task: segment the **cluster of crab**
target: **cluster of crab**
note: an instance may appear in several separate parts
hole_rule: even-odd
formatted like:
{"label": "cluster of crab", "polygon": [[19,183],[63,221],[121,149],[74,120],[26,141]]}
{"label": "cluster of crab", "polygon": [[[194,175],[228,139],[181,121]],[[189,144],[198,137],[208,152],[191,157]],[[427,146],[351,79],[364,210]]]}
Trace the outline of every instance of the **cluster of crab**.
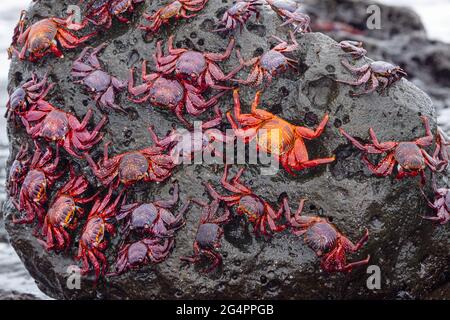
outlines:
{"label": "cluster of crab", "polygon": [[[88,152],[103,139],[102,130],[109,118],[104,114],[92,130],[87,129],[95,112],[89,108],[81,121],[74,115],[51,104],[46,99],[54,86],[45,74],[41,79],[33,73],[31,78],[12,92],[7,105],[7,118],[16,123],[20,122],[33,141],[34,149],[32,155],[28,144],[23,144],[11,166],[8,182],[9,195],[22,217],[14,217],[14,222],[30,224],[37,221],[36,234],[48,251],[64,252],[70,249],[76,230],[80,230],[77,259],[82,261],[84,274],[94,270],[97,278],[104,275],[117,275],[146,264],[158,264],[168,258],[174,247],[176,233],[185,223],[184,215],[190,206],[190,199],[173,215],[179,196],[178,184],[174,182],[172,199],[143,203],[126,204],[128,190],[138,182],[157,183],[168,181],[179,163],[180,157],[191,158],[194,154],[213,149],[213,142],[234,143],[236,137],[246,143],[256,139],[258,149],[275,156],[289,174],[333,162],[335,156],[310,160],[304,140],[319,139],[327,125],[330,116],[326,113],[316,129],[295,125],[259,107],[262,91],[256,93],[250,113],[242,113],[238,89],[230,83],[255,87],[270,84],[274,77],[287,70],[296,68],[297,61],[288,55],[299,48],[295,34],[310,32],[310,18],[296,2],[271,0],[241,0],[226,10],[216,29],[210,31],[229,33],[243,28],[252,16],[258,19],[261,5],[268,5],[283,21],[282,26],[292,26],[287,42],[273,35],[278,44],[259,56],[245,61],[237,50],[238,65],[226,74],[219,64],[230,58],[236,42],[232,37],[223,53],[198,51],[174,47],[174,36],[170,36],[164,53],[162,40],[156,43],[153,73],[147,73],[147,61],[142,62],[142,84],[135,85],[134,68],[130,68],[128,80],[120,80],[105,71],[98,57],[106,43],[94,48],[86,46],[73,64],[71,74],[75,82],[87,86],[101,112],[112,110],[127,112],[115,101],[118,92],[127,89],[133,103],[146,103],[173,111],[181,123],[192,129],[184,113],[196,117],[213,108],[215,116],[202,125],[202,135],[198,136],[191,131],[174,131],[160,140],[151,125],[148,130],[155,145],[109,157],[108,143],[104,144],[104,156],[96,162]],[[355,245],[323,217],[302,215],[304,199],[293,216],[285,195],[277,210],[240,181],[243,168],[229,181],[227,165],[220,184],[232,194],[226,195],[219,194],[209,182],[205,186],[213,201],[191,199],[203,209],[194,244],[194,255],[182,259],[192,263],[201,262],[203,255],[211,260],[210,271],[220,265],[222,258],[218,251],[223,233],[223,225],[230,221],[233,206],[238,215],[245,216],[257,234],[269,236],[287,229],[300,236],[322,258],[321,267],[328,272],[343,272],[368,263],[369,258],[347,264],[346,253],[358,251],[368,239],[368,231]],[[111,28],[115,17],[120,23],[129,23],[135,6],[144,0],[87,1],[85,19],[80,23],[73,23],[73,17],[43,19],[26,28],[25,11],[17,25],[9,53],[17,55],[19,59],[35,62],[51,52],[58,57],[63,57],[62,49],[73,49],[92,38],[98,31],[79,37],[68,30],[80,31],[91,23],[97,27]],[[421,175],[424,182],[426,166],[436,173],[449,167],[448,138],[440,130],[436,135],[436,148],[432,156],[425,150],[434,140],[427,118],[423,117],[426,135],[412,142],[379,142],[372,128],[370,134],[373,143],[363,144],[341,129],[342,135],[363,152],[363,159],[375,175],[389,176],[398,163],[398,178]],[[337,80],[350,85],[366,87],[361,94],[370,94],[378,89],[385,90],[406,75],[401,68],[382,61],[368,63],[357,68],[343,58],[342,65],[360,76],[356,81]],[[157,10],[153,15],[143,15],[152,24],[139,27],[152,35],[173,19],[186,19],[194,17],[207,5],[208,0],[175,0]],[[60,159],[61,147],[70,156],[86,162],[103,188],[97,189],[69,162],[69,176],[65,178]],[[450,190],[435,186],[436,199],[426,201],[438,214],[429,218],[445,224],[450,218]],[[220,97],[233,90],[234,109],[225,115],[236,136],[227,136],[217,128],[222,122],[222,115],[217,105]],[[114,266],[110,271],[105,253],[109,239],[116,234],[116,225],[120,225],[120,246]],[[356,60],[365,59],[366,51],[359,42],[346,41],[339,43],[344,54]],[[387,154],[376,166],[368,158],[368,154]],[[234,78],[244,67],[253,67],[245,79]],[[58,181],[64,185],[50,197],[50,191]],[[204,97],[212,90],[217,91],[210,99]],[[46,142],[46,150],[42,151],[41,142]],[[90,211],[82,226],[85,211]]]}

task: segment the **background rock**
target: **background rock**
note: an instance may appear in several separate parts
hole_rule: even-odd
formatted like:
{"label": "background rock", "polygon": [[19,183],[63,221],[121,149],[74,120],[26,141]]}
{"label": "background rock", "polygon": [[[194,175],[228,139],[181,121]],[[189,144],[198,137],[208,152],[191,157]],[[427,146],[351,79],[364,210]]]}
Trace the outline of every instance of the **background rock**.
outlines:
{"label": "background rock", "polygon": [[[224,266],[218,272],[206,275],[199,272],[202,266],[193,267],[180,262],[179,257],[190,254],[201,210],[194,206],[188,214],[186,226],[177,233],[175,249],[168,260],[156,266],[149,266],[106,280],[94,288],[91,278],[83,278],[81,290],[69,290],[66,285],[68,267],[75,263],[71,256],[46,252],[32,235],[33,227],[13,225],[10,218],[16,213],[9,199],[4,206],[7,228],[12,244],[41,289],[54,298],[106,298],[169,299],[173,298],[202,299],[226,298],[335,299],[368,298],[448,298],[449,228],[436,226],[419,218],[429,211],[419,192],[415,178],[397,181],[391,178],[382,179],[372,176],[359,159],[359,154],[338,134],[337,127],[343,127],[354,136],[366,138],[368,128],[372,126],[382,140],[412,140],[424,133],[419,115],[431,117],[434,130],[436,114],[431,100],[411,82],[403,80],[392,87],[387,94],[350,98],[348,86],[338,85],[333,79],[351,77],[339,62],[339,51],[334,41],[318,32],[299,37],[300,49],[297,54],[300,64],[299,72],[290,71],[277,78],[263,94],[262,107],[296,124],[314,127],[327,111],[331,115],[330,123],[322,137],[307,144],[311,157],[328,156],[335,152],[337,160],[334,164],[305,171],[293,178],[281,170],[276,176],[260,176],[258,166],[249,165],[243,179],[257,193],[275,205],[283,192],[288,193],[293,209],[304,196],[309,199],[305,214],[319,214],[330,219],[342,232],[355,241],[361,237],[367,225],[371,234],[369,242],[359,253],[350,257],[350,261],[372,256],[371,263],[380,266],[382,273],[382,289],[374,291],[367,289],[365,267],[348,274],[328,274],[321,272],[318,258],[300,239],[286,232],[276,235],[269,241],[254,236],[245,221],[237,216],[226,228],[221,251],[224,256]],[[119,100],[129,116],[110,112],[104,141],[112,141],[111,155],[145,147],[151,143],[146,130],[149,124],[155,125],[158,135],[162,136],[178,121],[171,113],[130,103],[124,93]],[[71,62],[79,55],[80,49],[65,53],[65,59],[57,60],[49,57],[36,64],[14,61],[10,71],[10,88],[14,88],[30,77],[33,70],[42,76],[48,69],[51,80],[58,85],[50,95],[51,103],[81,118],[93,101],[81,86],[73,84],[70,76]],[[159,0],[138,8],[131,26],[117,25],[92,41],[94,46],[106,41],[110,44],[100,56],[106,70],[125,80],[129,67],[140,65],[140,59],[151,60],[156,40],[144,41],[140,30],[136,29],[140,14],[144,9],[149,12],[161,5]],[[203,51],[220,52],[227,44],[227,38],[209,31],[232,1],[211,1],[199,17],[165,26],[157,37],[165,40],[169,34],[176,34],[176,45]],[[271,11],[264,10],[260,24],[251,23],[236,39],[245,57],[249,58],[269,49],[274,42],[268,38],[273,33],[285,38],[287,29],[278,27],[281,22]],[[210,180],[217,186],[223,171],[221,166],[191,165],[178,168],[172,177],[180,182],[181,203],[192,197],[207,198],[201,182]],[[139,184],[132,189],[129,201],[150,201],[167,197],[171,185]],[[64,16],[66,1],[41,1],[30,12],[31,21],[50,15]],[[12,149],[10,163],[27,136],[22,128],[9,124],[9,133]],[[241,88],[241,101],[247,109],[255,93],[253,89]],[[71,159],[78,171],[87,175],[96,186],[86,162]],[[115,238],[106,253],[110,262],[114,262],[119,238]],[[221,109],[225,111],[231,108],[230,96],[221,99]],[[229,70],[238,63],[234,56],[222,66]],[[91,151],[96,159],[101,153],[101,145]],[[95,121],[100,119],[101,113],[95,108]],[[72,257],[76,252],[76,244],[70,251]],[[53,188],[53,193],[62,185],[62,181]],[[411,29],[420,28],[411,22]]]}

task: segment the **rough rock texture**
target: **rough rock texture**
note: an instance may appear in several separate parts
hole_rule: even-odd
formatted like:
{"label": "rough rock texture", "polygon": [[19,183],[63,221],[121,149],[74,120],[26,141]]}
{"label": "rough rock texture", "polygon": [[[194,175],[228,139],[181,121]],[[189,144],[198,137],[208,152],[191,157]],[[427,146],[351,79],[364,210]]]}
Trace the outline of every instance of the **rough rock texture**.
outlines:
{"label": "rough rock texture", "polygon": [[[273,176],[260,176],[258,166],[249,166],[243,178],[257,193],[275,205],[283,192],[288,193],[293,209],[301,198],[309,198],[305,214],[319,214],[330,219],[348,238],[357,241],[367,226],[371,234],[369,242],[359,253],[350,257],[350,261],[372,255],[371,263],[380,266],[382,273],[382,288],[375,291],[367,289],[365,267],[348,274],[326,274],[320,270],[318,257],[300,239],[286,232],[277,235],[270,240],[255,237],[246,221],[237,217],[226,227],[221,251],[224,257],[223,269],[211,274],[200,274],[201,266],[193,267],[180,262],[179,257],[190,254],[201,210],[194,206],[188,214],[186,226],[177,233],[175,249],[168,260],[156,266],[148,266],[102,282],[94,289],[91,278],[83,278],[81,290],[69,290],[66,285],[67,267],[75,263],[71,256],[46,252],[32,235],[33,227],[13,225],[12,215],[17,214],[9,200],[4,205],[5,222],[12,244],[41,289],[54,298],[212,299],[217,298],[343,299],[360,298],[448,298],[449,256],[449,228],[435,226],[419,217],[429,211],[419,192],[415,178],[397,181],[391,178],[382,179],[372,176],[359,159],[359,153],[338,134],[337,127],[344,127],[354,136],[366,138],[369,126],[373,127],[381,139],[412,140],[424,133],[419,115],[427,115],[436,129],[435,111],[430,98],[409,81],[402,80],[383,95],[377,94],[351,99],[348,86],[337,85],[333,78],[351,78],[339,62],[339,51],[332,39],[318,32],[297,38],[301,46],[296,58],[300,61],[299,72],[290,71],[277,78],[263,94],[262,107],[294,123],[314,127],[327,111],[331,115],[330,123],[322,137],[307,144],[311,157],[337,155],[335,164],[305,171],[294,178],[282,171]],[[110,113],[104,141],[112,141],[111,153],[115,154],[144,147],[151,143],[146,129],[149,124],[155,125],[158,134],[163,135],[178,121],[171,113],[132,104],[122,95],[120,100],[128,115]],[[63,60],[48,58],[35,65],[14,61],[10,73],[10,89],[29,78],[33,69],[41,75],[47,70],[57,86],[49,99],[55,105],[82,117],[93,100],[77,85],[73,84],[69,75],[72,61],[82,48],[67,53]],[[139,7],[135,15],[136,19],[130,26],[116,26],[95,39],[94,46],[106,40],[109,44],[100,58],[108,71],[124,80],[131,65],[138,66],[141,59],[151,60],[156,41],[145,41],[136,26],[143,8]],[[176,44],[206,51],[221,51],[228,39],[209,31],[231,1],[210,1],[200,17],[175,23],[161,31],[158,37],[166,39],[169,34],[176,34]],[[268,38],[273,32],[285,38],[287,29],[278,27],[280,20],[268,10],[261,16],[261,24],[251,24],[235,38],[246,58],[260,54],[274,42]],[[209,180],[218,186],[223,170],[221,166],[188,165],[177,169],[173,178],[179,180],[182,202],[191,197],[206,198],[201,182]],[[170,187],[168,182],[163,184],[139,184],[132,189],[129,201],[142,201],[166,198]],[[52,14],[63,15],[65,1],[42,1],[29,14],[35,19]],[[24,131],[10,124],[9,129],[13,157],[26,137]],[[247,109],[255,94],[254,90],[242,87],[241,100]],[[85,161],[75,161],[79,169],[95,183]],[[118,241],[116,237],[107,252],[110,263],[114,260]],[[221,110],[228,110],[232,105],[227,95],[221,102]],[[223,66],[229,70],[238,62],[234,57]],[[144,6],[149,11],[159,6],[160,0]],[[100,146],[92,150],[96,159],[101,153]],[[96,121],[102,114],[96,109]],[[76,254],[76,245],[69,253]]]}
{"label": "rough rock texture", "polygon": [[[347,23],[354,27],[365,31],[365,35],[350,35],[344,32],[329,32],[330,36],[337,41],[352,39],[363,41],[372,58],[376,60],[383,60],[396,63],[408,72],[408,79],[430,95],[437,111],[439,116],[443,114],[448,115],[450,104],[450,55],[450,44],[428,39],[426,31],[417,13],[408,8],[382,5],[372,1],[346,0],[328,0],[322,1],[306,0],[312,15],[328,21],[337,21]],[[381,10],[381,23],[382,29],[367,30],[366,23],[368,15],[367,9],[370,4],[377,4]],[[443,120],[438,123],[450,135],[450,125],[448,121]]]}
{"label": "rough rock texture", "polygon": [[30,294],[25,294],[14,291],[6,291],[0,290],[0,300],[40,300],[40,299]]}

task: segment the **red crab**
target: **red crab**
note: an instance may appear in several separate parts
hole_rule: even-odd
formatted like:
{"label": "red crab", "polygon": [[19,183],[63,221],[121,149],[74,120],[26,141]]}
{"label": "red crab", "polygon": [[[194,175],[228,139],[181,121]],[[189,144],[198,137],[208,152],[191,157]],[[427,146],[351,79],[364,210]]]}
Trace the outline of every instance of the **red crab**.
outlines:
{"label": "red crab", "polygon": [[128,85],[128,90],[131,95],[135,96],[139,96],[143,95],[143,97],[138,99],[131,99],[136,103],[143,103],[150,99],[151,104],[159,107],[166,108],[174,112],[179,120],[188,128],[192,130],[192,124],[187,121],[183,114],[184,108],[190,114],[196,116],[201,114],[218,103],[218,99],[226,92],[222,91],[206,101],[202,95],[202,91],[187,82],[169,78],[161,74],[157,73],[147,74],[146,67],[146,61],[144,60],[142,68],[142,76],[144,83],[134,87],[134,69],[130,70]]}
{"label": "red crab", "polygon": [[168,238],[173,237],[175,232],[185,225],[184,215],[189,206],[189,202],[183,206],[175,217],[170,210],[177,204],[179,197],[179,190],[178,183],[174,181],[173,194],[172,200],[161,200],[150,203],[135,203],[122,206],[119,213],[116,218],[119,221],[126,219],[123,235],[126,239],[131,231],[136,231],[152,238]]}
{"label": "red crab", "polygon": [[124,14],[128,13],[132,13],[134,10],[134,5],[144,2],[144,0],[93,0],[88,3],[86,19],[92,23],[97,26],[103,26],[108,29],[111,27],[112,23],[113,17],[116,17],[120,22],[125,23],[130,23],[129,19],[123,16]]}
{"label": "red crab", "polygon": [[[156,33],[160,28],[164,24],[168,24],[171,18],[178,19],[188,19],[196,16],[198,12],[202,10],[207,4],[208,0],[175,0],[167,5],[159,9],[152,15],[144,14],[144,18],[151,22],[150,26],[141,25],[140,29],[144,30],[149,33]],[[191,14],[188,14],[188,11],[195,12]]]}
{"label": "red crab", "polygon": [[[83,158],[74,149],[84,151],[88,150],[102,139],[103,135],[99,132],[108,119],[104,116],[91,133],[86,128],[93,114],[92,108],[88,110],[81,123],[75,116],[62,110],[56,108],[41,99],[33,109],[29,111],[21,117],[23,123],[28,133],[34,139],[41,137],[48,141],[55,141],[57,145],[61,146],[71,155],[78,158]],[[36,123],[33,127],[30,122]]]}
{"label": "red crab", "polygon": [[296,68],[297,61],[296,61],[285,56],[284,53],[291,52],[298,49],[298,44],[293,33],[290,32],[292,44],[288,44],[288,43],[275,36],[271,36],[280,42],[274,47],[260,56],[252,59],[244,63],[247,66],[253,66],[251,71],[246,80],[240,79],[233,80],[239,83],[256,87],[261,85],[267,79],[266,86],[271,83],[272,79],[278,74],[287,70],[288,67]]}
{"label": "red crab", "polygon": [[299,4],[294,1],[272,0],[266,0],[267,4],[283,19],[286,21],[279,26],[284,26],[290,24],[294,25],[294,33],[299,32],[303,33],[307,32],[311,32],[310,24],[311,20],[309,16],[305,13],[303,8],[299,6]]}
{"label": "red crab", "polygon": [[256,16],[256,20],[258,20],[260,14],[257,6],[261,6],[263,3],[258,0],[239,0],[226,11],[223,16],[219,24],[224,26],[218,29],[214,30],[216,32],[232,30],[236,29],[239,26],[241,32],[246,23],[251,17],[254,13]]}
{"label": "red crab", "polygon": [[367,242],[369,235],[367,228],[364,235],[355,246],[349,239],[342,234],[331,224],[324,218],[316,216],[301,216],[305,200],[301,200],[299,207],[296,213],[292,217],[287,197],[283,197],[283,203],[285,217],[292,228],[292,232],[297,235],[303,235],[305,243],[318,254],[317,255],[322,257],[321,264],[322,269],[327,272],[350,272],[357,267],[368,264],[370,259],[370,255],[365,259],[357,262],[347,263],[346,252],[356,252]]}
{"label": "red crab", "polygon": [[[115,103],[115,94],[120,91],[126,88],[127,84],[112,76],[102,70],[100,63],[97,57],[98,52],[105,48],[107,44],[103,44],[95,48],[89,47],[85,47],[79,57],[73,63],[71,75],[78,80],[74,83],[79,83],[85,85],[91,92],[96,94],[95,100],[100,107],[111,108],[120,111],[125,112],[124,109]],[[93,51],[89,53],[90,49]]]}
{"label": "red crab", "polygon": [[345,40],[346,41],[342,41],[339,43],[339,47],[345,52],[343,55],[349,55],[356,59],[359,59],[363,57],[367,54],[367,50],[363,48],[363,43],[359,41]]}
{"label": "red crab", "polygon": [[94,162],[90,155],[86,153],[85,157],[89,164],[95,175],[105,187],[112,184],[115,189],[121,183],[127,187],[139,181],[152,182],[162,182],[170,177],[175,166],[170,156],[164,153],[167,149],[156,146],[148,147],[137,151],[133,151],[117,155],[109,159],[108,150],[109,141],[104,147],[104,155],[102,160],[98,164]]}
{"label": "red crab", "polygon": [[160,141],[152,127],[149,128],[150,133],[157,146],[164,148],[169,147],[171,148],[169,153],[174,163],[178,165],[184,163],[184,164],[191,163],[196,154],[202,153],[203,157],[213,155],[219,157],[222,152],[218,150],[216,142],[219,143],[230,144],[234,142],[235,138],[234,136],[228,136],[215,127],[219,125],[222,121],[222,116],[219,110],[217,109],[217,116],[213,119],[203,123],[200,128],[201,132],[196,131],[178,130],[174,130],[167,136]]}
{"label": "red crab", "polygon": [[233,192],[233,195],[221,195],[214,189],[210,183],[205,184],[211,196],[217,200],[224,201],[228,207],[237,205],[237,213],[246,216],[247,218],[253,226],[255,233],[261,233],[265,235],[269,235],[267,231],[267,224],[272,232],[280,232],[285,229],[285,225],[276,225],[282,214],[282,208],[276,212],[271,205],[252,192],[251,189],[246,186],[239,180],[245,168],[241,168],[235,176],[228,182],[228,172],[229,166],[225,164],[225,170],[221,182],[222,186],[227,190]]}
{"label": "red crab", "polygon": [[216,199],[209,204],[193,198],[193,201],[203,207],[203,210],[193,247],[195,255],[187,257],[180,257],[181,260],[191,263],[200,263],[202,256],[206,256],[212,262],[210,267],[201,272],[210,272],[217,268],[222,262],[222,256],[217,251],[221,246],[221,239],[224,233],[222,225],[227,223],[230,219],[230,213],[227,207],[225,205],[223,214],[217,217],[217,212],[219,208],[220,201]]}
{"label": "red crab", "polygon": [[384,61],[377,61],[366,64],[360,67],[355,67],[349,64],[346,60],[342,60],[341,62],[343,66],[353,73],[361,75],[359,79],[355,81],[337,80],[335,81],[353,86],[367,86],[369,87],[360,93],[352,93],[351,96],[358,96],[371,93],[375,91],[380,87],[383,91],[394,83],[407,75],[407,73],[401,68]]}
{"label": "red crab", "polygon": [[32,78],[17,88],[12,92],[6,105],[7,112],[6,110],[5,118],[9,120],[12,114],[21,115],[28,111],[37,104],[37,102],[44,99],[48,93],[54,86],[54,84],[47,84],[48,77],[46,73],[43,78],[39,81],[35,73],[32,73]]}
{"label": "red crab", "polygon": [[[392,174],[395,165],[398,164],[398,169],[397,180],[409,176],[416,176],[421,173],[422,179],[422,183],[425,183],[425,175],[424,170],[427,166],[433,171],[437,171],[438,162],[432,157],[423,148],[430,146],[433,142],[433,136],[430,129],[428,117],[422,116],[422,120],[424,124],[426,135],[411,142],[397,142],[393,141],[383,142],[379,142],[374,130],[370,127],[369,132],[372,142],[368,144],[363,144],[358,141],[347,133],[341,127],[339,130],[354,146],[363,152],[363,160],[368,166],[368,167],[375,175],[384,177]],[[368,158],[368,154],[387,154],[376,166]]]}
{"label": "red crab", "polygon": [[107,274],[107,276],[117,276],[131,269],[137,269],[150,263],[157,264],[166,260],[174,246],[174,238],[167,238],[162,240],[159,238],[146,238],[135,242],[129,243],[120,248],[117,259],[115,263],[115,271]]}
{"label": "red crab", "polygon": [[289,174],[294,174],[293,170],[298,171],[335,161],[335,157],[325,158],[310,160],[305,146],[304,139],[311,140],[319,137],[323,132],[330,117],[326,114],[318,127],[314,130],[304,127],[293,125],[282,119],[266,111],[257,108],[260,102],[261,91],[257,92],[251,108],[251,114],[241,114],[241,107],[239,99],[239,93],[237,89],[234,92],[234,120],[229,111],[227,117],[236,135],[246,143],[256,138],[258,149],[265,151],[267,153],[274,155],[283,166]]}
{"label": "red crab", "polygon": [[90,202],[97,196],[97,194],[88,198],[81,198],[80,196],[87,190],[89,185],[88,182],[84,176],[76,176],[71,166],[70,175],[70,180],[59,190],[48,210],[44,220],[44,224],[42,229],[42,233],[46,240],[42,242],[47,250],[65,250],[69,248],[71,241],[71,237],[67,230],[74,230],[78,225],[78,219],[84,215],[84,210],[78,205]]}
{"label": "red crab", "polygon": [[[28,59],[30,61],[34,62],[51,52],[57,57],[63,58],[63,54],[57,44],[66,49],[73,49],[82,43],[90,39],[96,32],[79,38],[67,30],[79,30],[84,28],[84,24],[78,24],[73,22],[73,14],[64,19],[54,17],[42,19],[30,26],[24,31],[24,23],[20,23],[21,25],[18,29],[19,34],[14,35],[17,39],[16,43],[9,48],[10,55],[15,54],[22,60]],[[20,52],[16,49],[15,45],[23,46]]]}
{"label": "red crab", "polygon": [[426,200],[428,205],[436,212],[436,216],[425,216],[422,218],[430,220],[435,221],[443,225],[450,221],[450,189],[446,188],[438,188],[437,185],[435,176],[433,174],[433,184],[434,200],[432,201],[428,198],[423,189],[423,186],[420,188],[423,195]]}
{"label": "red crab", "polygon": [[22,145],[18,153],[17,154],[15,159],[10,168],[9,173],[7,185],[7,189],[10,196],[14,196],[18,194],[19,188],[25,178],[26,172],[27,174],[28,167],[31,161],[28,152],[28,144],[24,144],[26,145]]}
{"label": "red crab", "polygon": [[191,50],[184,48],[175,48],[173,45],[174,37],[172,34],[168,41],[168,55],[164,56],[162,50],[162,41],[158,41],[154,58],[155,58],[156,67],[157,71],[166,75],[175,73],[176,77],[182,80],[187,80],[194,85],[194,87],[203,91],[209,88],[221,90],[227,90],[232,88],[220,84],[230,79],[243,68],[244,62],[241,57],[239,50],[235,51],[241,64],[225,75],[216,63],[227,60],[230,56],[233,50],[235,43],[234,38],[231,38],[226,48],[222,53],[206,52],[200,52]]}
{"label": "red crab", "polygon": [[[14,198],[13,203],[19,211],[25,210],[26,216],[20,219],[13,217],[13,223],[25,224],[32,223],[37,215],[39,224],[42,224],[44,217],[45,211],[43,207],[47,200],[47,191],[63,173],[59,173],[56,171],[59,163],[59,149],[57,149],[55,158],[51,161],[53,157],[52,149],[48,147],[44,155],[36,142],[35,143],[35,147],[34,154],[22,183],[19,194],[19,202],[18,204]],[[10,196],[15,197],[15,192]]]}
{"label": "red crab", "polygon": [[94,269],[97,281],[101,273],[103,276],[108,267],[107,260],[103,252],[108,247],[108,242],[106,238],[106,234],[115,235],[115,227],[110,221],[117,213],[119,209],[119,203],[123,194],[123,189],[113,202],[112,200],[112,194],[113,188],[110,188],[106,196],[102,199],[97,198],[90,212],[86,223],[82,231],[79,243],[78,253],[76,257],[77,261],[81,259],[83,266],[81,272],[84,275],[90,271],[90,265],[92,265]]}

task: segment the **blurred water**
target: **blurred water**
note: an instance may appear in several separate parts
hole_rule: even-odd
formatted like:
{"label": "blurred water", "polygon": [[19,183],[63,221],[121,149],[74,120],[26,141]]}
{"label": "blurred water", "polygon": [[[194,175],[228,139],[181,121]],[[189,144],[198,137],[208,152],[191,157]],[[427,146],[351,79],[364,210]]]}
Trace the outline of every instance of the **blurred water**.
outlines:
{"label": "blurred water", "polygon": [[[6,132],[6,124],[5,120],[2,116],[5,111],[5,105],[8,97],[6,90],[9,62],[7,58],[6,50],[10,43],[14,27],[22,10],[28,7],[30,0],[2,1],[0,8],[0,203],[5,197],[4,192],[5,178],[6,174],[4,169],[8,154],[8,142]],[[381,2],[392,5],[411,6],[417,11],[422,18],[428,32],[430,38],[448,42],[450,42],[450,24],[447,19],[450,11],[450,0],[381,0]],[[0,289],[7,290],[14,290],[19,292],[33,294],[41,298],[48,298],[38,289],[33,280],[23,266],[15,252],[8,244],[0,242]],[[439,119],[441,123],[450,121],[450,108],[442,112]]]}

